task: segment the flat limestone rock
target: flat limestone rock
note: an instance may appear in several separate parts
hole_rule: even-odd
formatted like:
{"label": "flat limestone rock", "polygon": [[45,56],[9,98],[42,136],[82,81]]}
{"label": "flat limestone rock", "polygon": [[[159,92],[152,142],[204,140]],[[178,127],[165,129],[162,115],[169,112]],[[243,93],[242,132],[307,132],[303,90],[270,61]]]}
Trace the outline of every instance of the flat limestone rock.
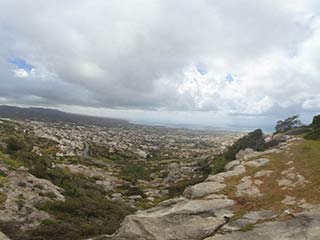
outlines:
{"label": "flat limestone rock", "polygon": [[243,218],[252,220],[252,221],[256,222],[260,220],[266,220],[271,219],[277,217],[277,214],[274,212],[270,210],[259,210],[261,211],[256,211],[250,212],[244,215]]}
{"label": "flat limestone rock", "polygon": [[240,183],[236,186],[236,195],[239,196],[244,196],[257,197],[261,195],[259,188],[254,184],[250,176],[246,176],[242,178]]}
{"label": "flat limestone rock", "polygon": [[219,173],[214,175],[209,176],[206,180],[206,182],[216,182],[223,183],[226,177],[227,178],[237,176],[244,174],[246,171],[246,170],[245,166],[241,165],[240,165],[233,167],[233,170],[228,171]]}
{"label": "flat limestone rock", "polygon": [[260,159],[250,161],[243,164],[246,166],[253,167],[260,167],[266,165],[270,160],[271,159],[263,158],[258,158]]}
{"label": "flat limestone rock", "polygon": [[306,239],[311,240],[316,240],[320,239],[320,210],[319,206],[309,211],[296,214],[295,218],[285,221],[276,221],[263,223],[255,225],[254,226],[252,231],[243,232],[239,231],[235,231],[231,233],[222,234],[218,234],[212,237],[207,238],[204,240],[302,240]]}
{"label": "flat limestone rock", "polygon": [[294,205],[298,202],[296,202],[296,198],[291,196],[288,196],[288,195],[280,202],[286,205]]}
{"label": "flat limestone rock", "polygon": [[254,177],[257,178],[263,177],[267,176],[265,177],[270,177],[273,172],[272,170],[262,170],[260,171],[255,173]]}
{"label": "flat limestone rock", "polygon": [[194,199],[205,197],[205,196],[219,192],[225,188],[226,186],[227,185],[217,182],[203,182],[190,187],[189,187],[185,190],[183,195],[187,198]]}
{"label": "flat limestone rock", "polygon": [[226,171],[233,170],[233,168],[241,164],[239,160],[233,160],[235,161],[230,161],[230,162],[226,164],[225,169]]}
{"label": "flat limestone rock", "polygon": [[260,211],[256,211],[250,212],[246,214],[241,218],[231,222],[227,224],[222,227],[222,230],[226,232],[229,231],[237,231],[242,229],[249,225],[254,224],[261,220],[268,220],[277,217],[277,214],[274,212],[270,210],[262,210]]}
{"label": "flat limestone rock", "polygon": [[112,239],[115,240],[180,240],[184,239],[193,240],[203,239],[211,235],[227,221],[227,217],[230,217],[230,211],[225,211],[236,203],[232,200],[228,199],[215,199],[213,200],[185,200],[167,208],[157,208],[139,212],[126,218],[119,230]]}

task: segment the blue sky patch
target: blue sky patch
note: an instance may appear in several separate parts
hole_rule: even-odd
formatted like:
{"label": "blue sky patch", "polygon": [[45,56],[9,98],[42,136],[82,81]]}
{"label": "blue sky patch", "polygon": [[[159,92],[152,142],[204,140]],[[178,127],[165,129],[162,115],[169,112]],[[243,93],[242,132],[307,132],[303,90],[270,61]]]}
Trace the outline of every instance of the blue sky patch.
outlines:
{"label": "blue sky patch", "polygon": [[22,69],[29,73],[30,73],[33,68],[34,70],[34,67],[26,61],[24,59],[18,58],[10,58],[8,61],[8,62],[13,64],[17,66],[20,69]]}
{"label": "blue sky patch", "polygon": [[233,75],[229,73],[230,74],[227,74],[226,78],[225,78],[228,83],[230,83],[234,81],[235,81],[235,79]]}
{"label": "blue sky patch", "polygon": [[206,75],[208,72],[207,68],[206,67],[203,63],[198,63],[196,66],[197,71],[202,75]]}

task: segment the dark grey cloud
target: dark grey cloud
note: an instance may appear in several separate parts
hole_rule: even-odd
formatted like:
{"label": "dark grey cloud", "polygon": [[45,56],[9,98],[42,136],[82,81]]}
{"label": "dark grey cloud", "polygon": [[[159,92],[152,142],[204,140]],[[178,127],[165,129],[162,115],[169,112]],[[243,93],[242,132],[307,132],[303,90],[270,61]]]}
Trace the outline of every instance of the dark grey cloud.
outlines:
{"label": "dark grey cloud", "polygon": [[[276,114],[277,106],[290,112],[294,109],[305,111],[317,111],[320,107],[320,97],[315,89],[319,89],[319,56],[320,47],[316,40],[319,36],[320,25],[315,1],[272,1],[226,0],[222,1],[192,0],[188,1],[176,0],[108,0],[78,1],[1,0],[0,8],[0,101],[31,105],[36,104],[52,106],[86,106],[124,109],[200,111],[221,111],[226,113],[243,115]],[[20,58],[35,68],[31,71],[25,72],[7,59]],[[206,67],[206,71],[201,73],[196,68],[201,65]],[[236,76],[231,82],[225,78],[229,75]]]}

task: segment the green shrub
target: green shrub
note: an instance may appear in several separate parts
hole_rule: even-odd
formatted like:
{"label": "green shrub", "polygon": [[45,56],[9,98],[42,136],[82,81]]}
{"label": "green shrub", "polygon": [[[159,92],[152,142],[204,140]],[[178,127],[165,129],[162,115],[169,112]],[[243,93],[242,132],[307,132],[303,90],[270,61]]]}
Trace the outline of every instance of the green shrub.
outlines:
{"label": "green shrub", "polygon": [[206,178],[212,171],[212,167],[211,169],[210,161],[207,159],[205,159],[198,162],[199,169],[198,169]]}
{"label": "green shrub", "polygon": [[304,138],[308,140],[320,140],[320,128],[318,129],[316,129],[312,131],[307,134],[306,134]]}
{"label": "green shrub", "polygon": [[219,156],[218,156],[215,158],[211,168],[211,172],[212,174],[216,174],[224,171],[224,169],[225,165],[231,160],[227,160],[223,155]]}
{"label": "green shrub", "polygon": [[222,154],[218,155],[216,155],[212,165],[212,174],[217,174],[215,173],[223,172],[224,170],[225,165],[230,161],[234,160],[236,158],[236,154],[241,150],[243,150],[247,148],[251,148],[256,151],[263,151],[265,150],[272,145],[276,145],[278,143],[276,142],[272,142],[267,144],[264,140],[264,138],[263,133],[261,129],[256,129],[255,131],[251,132],[246,136],[243,137],[238,140],[231,146]]}
{"label": "green shrub", "polygon": [[26,141],[23,136],[12,136],[8,138],[6,142],[6,149],[9,154],[11,154],[20,151],[27,150],[28,146]]}
{"label": "green shrub", "polygon": [[47,211],[50,215],[54,216],[54,220],[45,220],[37,229],[29,231],[23,239],[34,240],[39,239],[44,240],[58,240],[63,239],[76,240],[104,234],[112,234],[118,229],[125,216],[129,215],[133,212],[130,208],[123,204],[116,203],[106,199],[103,195],[95,198],[83,197],[73,199],[68,197],[65,202],[57,201],[51,202],[47,202],[39,206],[40,209]]}
{"label": "green shrub", "polygon": [[225,153],[223,153],[224,158],[229,161],[234,160],[237,153],[241,150],[243,150],[247,148],[251,148],[256,151],[263,151],[267,149],[268,147],[264,140],[264,138],[263,133],[261,129],[257,129],[254,131],[249,133],[248,135],[241,138],[237,141],[231,146],[229,147]]}
{"label": "green shrub", "polygon": [[1,192],[0,193],[0,204],[4,203],[7,199],[7,195],[5,193]]}
{"label": "green shrub", "polygon": [[320,115],[317,115],[313,117],[313,121],[312,122],[311,127],[315,129],[319,129],[320,127]]}
{"label": "green shrub", "polygon": [[128,164],[128,165],[123,167],[121,171],[121,176],[125,179],[134,183],[137,182],[138,179],[148,179],[149,175],[149,172],[145,166],[140,164]]}

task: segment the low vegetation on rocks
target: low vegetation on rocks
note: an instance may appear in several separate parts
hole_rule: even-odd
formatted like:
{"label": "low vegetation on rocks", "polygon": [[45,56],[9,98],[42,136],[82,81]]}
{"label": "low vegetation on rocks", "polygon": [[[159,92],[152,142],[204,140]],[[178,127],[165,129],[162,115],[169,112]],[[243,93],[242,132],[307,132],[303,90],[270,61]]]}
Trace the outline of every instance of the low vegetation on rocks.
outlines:
{"label": "low vegetation on rocks", "polygon": [[263,151],[270,147],[276,146],[279,142],[279,140],[275,139],[273,139],[268,142],[265,141],[265,137],[261,129],[258,129],[254,131],[243,137],[238,140],[232,145],[223,153],[219,155],[215,156],[215,160],[212,167],[212,174],[214,174],[225,171],[224,170],[225,166],[227,163],[236,159],[236,154],[240,151],[248,148],[252,149],[256,151]]}
{"label": "low vegetation on rocks", "polygon": [[312,140],[320,140],[320,115],[318,115],[314,117],[311,125],[310,126],[311,130],[305,135],[305,139]]}

